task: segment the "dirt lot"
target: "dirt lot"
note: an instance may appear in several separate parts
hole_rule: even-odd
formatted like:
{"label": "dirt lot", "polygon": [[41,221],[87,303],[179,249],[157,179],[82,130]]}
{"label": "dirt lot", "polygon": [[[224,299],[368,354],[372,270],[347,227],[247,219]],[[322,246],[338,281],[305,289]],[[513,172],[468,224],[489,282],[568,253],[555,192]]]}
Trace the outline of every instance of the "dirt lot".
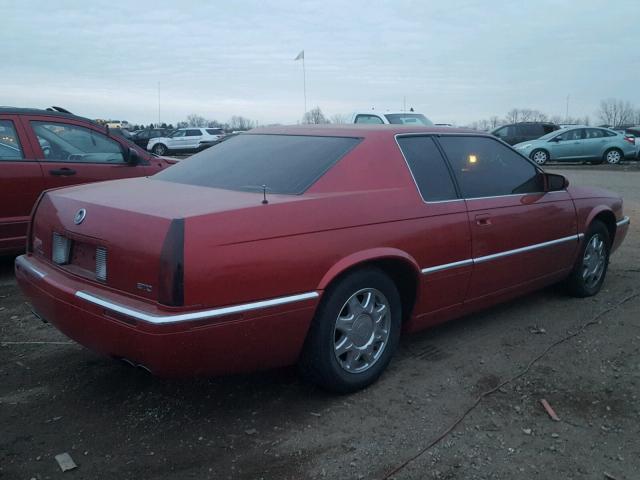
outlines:
{"label": "dirt lot", "polygon": [[[624,246],[613,256],[605,288],[596,298],[577,300],[553,288],[404,339],[398,355],[380,382],[363,392],[348,396],[333,396],[300,382],[293,369],[207,380],[164,381],[92,353],[71,342],[51,327],[35,319],[17,288],[11,272],[13,259],[0,259],[0,479],[69,479],[302,478],[380,479],[399,466],[395,479],[510,479],[519,478],[640,479],[640,232],[640,170],[636,167],[583,167],[552,169],[567,174],[573,183],[605,186],[623,193],[632,228]],[[530,361],[569,333],[576,335],[552,348],[524,374],[483,399],[442,441],[425,450],[485,392],[524,370]],[[62,474],[53,456],[69,451],[79,468]],[[553,422],[539,404],[543,397],[551,404],[562,421]]]}

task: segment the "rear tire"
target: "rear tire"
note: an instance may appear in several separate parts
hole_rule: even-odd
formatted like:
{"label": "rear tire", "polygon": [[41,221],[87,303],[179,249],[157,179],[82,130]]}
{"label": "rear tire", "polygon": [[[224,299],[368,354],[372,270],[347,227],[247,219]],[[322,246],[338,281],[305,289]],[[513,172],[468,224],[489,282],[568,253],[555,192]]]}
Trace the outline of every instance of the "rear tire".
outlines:
{"label": "rear tire", "polygon": [[532,152],[530,157],[535,163],[539,165],[543,165],[546,164],[549,159],[549,155],[547,151],[542,149],[537,149]]}
{"label": "rear tire", "polygon": [[157,155],[164,155],[167,151],[167,147],[163,144],[160,143],[153,146],[152,151],[154,153]]}
{"label": "rear tire", "polygon": [[603,160],[610,164],[620,164],[624,157],[622,151],[616,148],[611,148],[605,152],[603,156]]}
{"label": "rear tire", "polygon": [[595,295],[599,292],[605,279],[608,267],[611,242],[608,229],[600,220],[594,220],[589,227],[585,235],[574,269],[567,280],[567,286],[570,294],[581,298]]}
{"label": "rear tire", "polygon": [[402,306],[400,296],[394,282],[381,270],[370,267],[347,274],[327,289],[309,330],[299,364],[300,372],[304,378],[329,390],[341,393],[350,393],[364,388],[375,382],[388,365],[397,348],[401,330]]}

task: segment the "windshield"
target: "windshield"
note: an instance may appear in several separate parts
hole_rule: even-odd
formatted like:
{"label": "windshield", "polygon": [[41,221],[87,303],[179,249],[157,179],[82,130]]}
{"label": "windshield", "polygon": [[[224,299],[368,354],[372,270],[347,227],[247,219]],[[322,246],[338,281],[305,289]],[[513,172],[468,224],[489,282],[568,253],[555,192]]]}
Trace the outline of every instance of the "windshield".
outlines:
{"label": "windshield", "polygon": [[244,134],[232,138],[207,149],[154,176],[153,178],[173,182],[233,190],[250,191],[261,191],[264,184],[270,193],[283,194],[300,194],[304,192],[342,157],[360,142],[359,138],[343,137],[288,135]]}
{"label": "windshield", "polygon": [[390,124],[400,124],[420,126],[433,126],[433,123],[422,114],[410,113],[403,113],[399,114],[384,114]]}

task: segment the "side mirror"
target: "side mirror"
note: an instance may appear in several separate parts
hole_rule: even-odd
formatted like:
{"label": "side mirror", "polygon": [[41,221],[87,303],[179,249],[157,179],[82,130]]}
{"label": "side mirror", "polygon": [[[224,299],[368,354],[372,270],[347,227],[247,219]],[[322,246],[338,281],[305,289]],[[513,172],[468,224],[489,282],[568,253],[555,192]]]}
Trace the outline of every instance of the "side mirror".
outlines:
{"label": "side mirror", "polygon": [[126,152],[125,157],[125,162],[131,166],[134,166],[140,163],[140,156],[137,150],[131,147],[130,146]]}
{"label": "side mirror", "polygon": [[562,175],[549,173],[545,173],[545,191],[547,192],[560,191],[564,190],[569,186],[569,182],[567,178]]}

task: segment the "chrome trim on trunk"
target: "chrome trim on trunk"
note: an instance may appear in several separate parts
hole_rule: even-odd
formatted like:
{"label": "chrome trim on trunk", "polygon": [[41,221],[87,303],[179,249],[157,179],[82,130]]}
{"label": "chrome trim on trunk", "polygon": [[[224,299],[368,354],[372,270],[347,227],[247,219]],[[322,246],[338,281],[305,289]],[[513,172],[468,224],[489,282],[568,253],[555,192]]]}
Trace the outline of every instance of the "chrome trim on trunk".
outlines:
{"label": "chrome trim on trunk", "polygon": [[266,300],[231,306],[180,314],[155,315],[142,312],[113,302],[85,291],[76,291],[75,296],[89,302],[104,308],[141,321],[154,324],[164,324],[213,318],[232,314],[241,313],[258,309],[272,307],[319,297],[319,292],[310,292]]}

